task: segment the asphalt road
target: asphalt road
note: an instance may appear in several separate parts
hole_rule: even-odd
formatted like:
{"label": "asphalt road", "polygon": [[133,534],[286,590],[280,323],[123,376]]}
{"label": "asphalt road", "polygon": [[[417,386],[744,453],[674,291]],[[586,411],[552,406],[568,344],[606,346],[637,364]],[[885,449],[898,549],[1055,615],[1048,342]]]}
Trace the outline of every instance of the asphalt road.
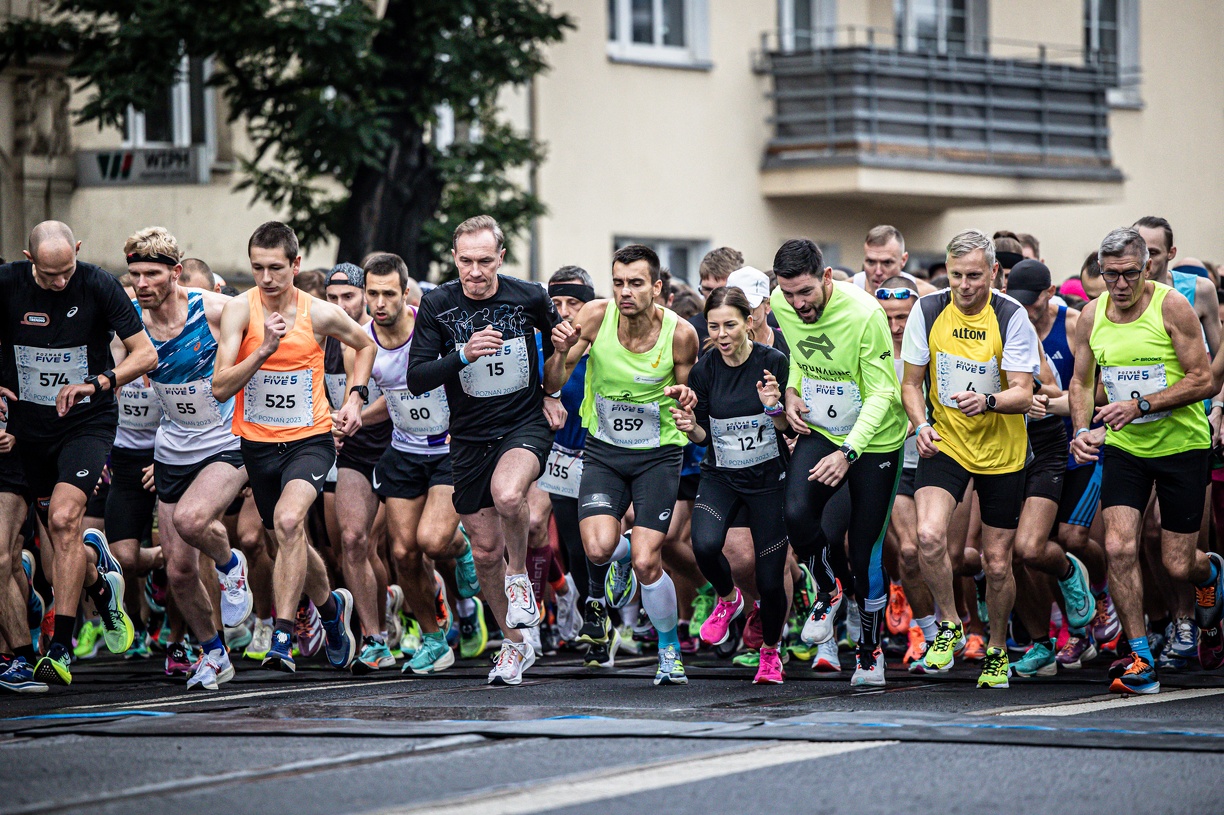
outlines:
{"label": "asphalt road", "polygon": [[753,686],[750,672],[706,656],[690,657],[688,687],[654,688],[652,658],[621,658],[613,670],[588,673],[571,653],[541,660],[518,688],[489,688],[485,661],[465,661],[438,677],[418,678],[393,673],[357,678],[301,661],[297,676],[268,673],[248,662],[221,691],[191,693],[162,675],[160,658],[136,663],[104,657],[74,667],[74,684],[39,696],[0,696],[0,812],[161,812],[357,813],[378,812],[573,813],[876,812],[1109,812],[1224,813],[1224,673],[1165,672],[1158,697],[1122,698],[1106,694],[1105,661],[1049,679],[1013,680],[1010,690],[975,690],[972,664],[933,679],[890,670],[885,690],[851,692],[847,676],[825,678],[792,661],[784,686]]}

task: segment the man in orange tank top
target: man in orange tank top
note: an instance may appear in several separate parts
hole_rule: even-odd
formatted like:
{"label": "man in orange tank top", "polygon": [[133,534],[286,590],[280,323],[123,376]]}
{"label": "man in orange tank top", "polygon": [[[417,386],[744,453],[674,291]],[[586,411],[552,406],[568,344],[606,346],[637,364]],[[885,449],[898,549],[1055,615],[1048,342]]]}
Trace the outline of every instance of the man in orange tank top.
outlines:
{"label": "man in orange tank top", "polygon": [[[305,519],[337,457],[331,429],[346,437],[359,430],[376,348],[368,334],[339,307],[305,294],[293,284],[301,262],[296,235],[289,226],[270,221],[256,229],[247,247],[256,288],[228,303],[223,310],[213,383],[214,396],[220,401],[242,393],[235,403],[234,434],[239,435],[253,497],[265,528],[274,531],[278,546],[273,575],[276,616],[272,645],[263,663],[269,669],[293,672],[295,668],[291,653],[292,615],[304,591],[318,609],[327,635],[326,652],[331,665],[346,669],[354,659],[357,644],[349,625],[354,601],[346,589],[331,591],[324,562],[308,543]],[[323,341],[329,336],[356,350],[354,368],[344,404],[332,414],[325,395]]]}

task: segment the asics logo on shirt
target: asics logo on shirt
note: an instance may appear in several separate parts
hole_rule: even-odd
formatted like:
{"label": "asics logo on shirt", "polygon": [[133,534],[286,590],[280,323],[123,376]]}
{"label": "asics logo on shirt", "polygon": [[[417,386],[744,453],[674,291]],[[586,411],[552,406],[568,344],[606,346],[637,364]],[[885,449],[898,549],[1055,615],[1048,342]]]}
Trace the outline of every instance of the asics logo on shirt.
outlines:
{"label": "asics logo on shirt", "polygon": [[818,351],[822,353],[827,360],[832,360],[831,351],[835,349],[835,344],[828,338],[827,334],[822,334],[817,337],[807,337],[800,341],[796,347],[808,358],[812,357],[814,353]]}
{"label": "asics logo on shirt", "polygon": [[74,306],[67,312],[66,317],[71,318],[75,316],[78,312],[78,307]]}

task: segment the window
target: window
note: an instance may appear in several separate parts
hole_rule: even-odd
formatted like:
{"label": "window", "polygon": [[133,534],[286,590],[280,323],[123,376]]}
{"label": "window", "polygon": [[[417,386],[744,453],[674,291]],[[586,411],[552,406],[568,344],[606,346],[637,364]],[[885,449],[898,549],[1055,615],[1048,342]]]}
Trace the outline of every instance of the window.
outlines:
{"label": "window", "polygon": [[695,287],[699,279],[698,268],[701,260],[709,248],[709,241],[702,240],[625,237],[616,237],[614,241],[614,250],[630,244],[642,244],[650,247],[658,254],[662,267],[668,269],[673,278],[681,280]]}
{"label": "window", "polygon": [[186,147],[203,144],[209,148],[209,160],[215,159],[215,108],[214,91],[204,85],[212,72],[211,59],[183,57],[178,79],[162,96],[152,99],[142,111],[130,108],[125,119],[125,144],[134,147]]}
{"label": "window", "polygon": [[708,49],[708,0],[607,0],[608,34],[607,50],[610,58],[619,61],[686,67],[709,68]]}
{"label": "window", "polygon": [[1110,94],[1110,103],[1117,105],[1136,105],[1141,103],[1138,93],[1139,69],[1139,49],[1138,0],[1084,0],[1084,59],[1086,64],[1101,66],[1110,76],[1114,86]]}
{"label": "window", "polygon": [[985,54],[986,0],[894,0],[897,44],[902,50],[948,54]]}
{"label": "window", "polygon": [[837,22],[835,0],[779,0],[778,5],[779,27],[779,44],[784,52],[803,52],[832,46],[836,43],[835,30]]}

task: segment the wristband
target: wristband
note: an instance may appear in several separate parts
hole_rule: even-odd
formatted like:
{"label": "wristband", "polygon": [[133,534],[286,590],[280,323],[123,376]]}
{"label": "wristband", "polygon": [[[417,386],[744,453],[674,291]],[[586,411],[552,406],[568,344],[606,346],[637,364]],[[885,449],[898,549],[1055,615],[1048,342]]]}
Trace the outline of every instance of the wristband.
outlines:
{"label": "wristband", "polygon": [[557,392],[547,394],[547,397],[560,400],[562,393],[562,390],[555,391]]}
{"label": "wristband", "polygon": [[471,363],[466,357],[464,353],[464,349],[461,345],[458,350],[458,354],[460,359],[464,366],[470,365]]}
{"label": "wristband", "polygon": [[771,417],[780,415],[784,413],[785,409],[782,402],[780,401],[772,407],[763,404],[762,406],[765,413]]}
{"label": "wristband", "polygon": [[919,435],[922,429],[932,427],[932,424],[929,422],[924,422],[916,428],[914,433],[915,437]]}
{"label": "wristband", "polygon": [[1224,402],[1216,400],[1212,400],[1210,404],[1210,410],[1214,410],[1218,408],[1224,409]]}
{"label": "wristband", "polygon": [[1073,437],[1073,440],[1077,438],[1082,434],[1090,432],[1090,428],[1081,428],[1076,431]]}

